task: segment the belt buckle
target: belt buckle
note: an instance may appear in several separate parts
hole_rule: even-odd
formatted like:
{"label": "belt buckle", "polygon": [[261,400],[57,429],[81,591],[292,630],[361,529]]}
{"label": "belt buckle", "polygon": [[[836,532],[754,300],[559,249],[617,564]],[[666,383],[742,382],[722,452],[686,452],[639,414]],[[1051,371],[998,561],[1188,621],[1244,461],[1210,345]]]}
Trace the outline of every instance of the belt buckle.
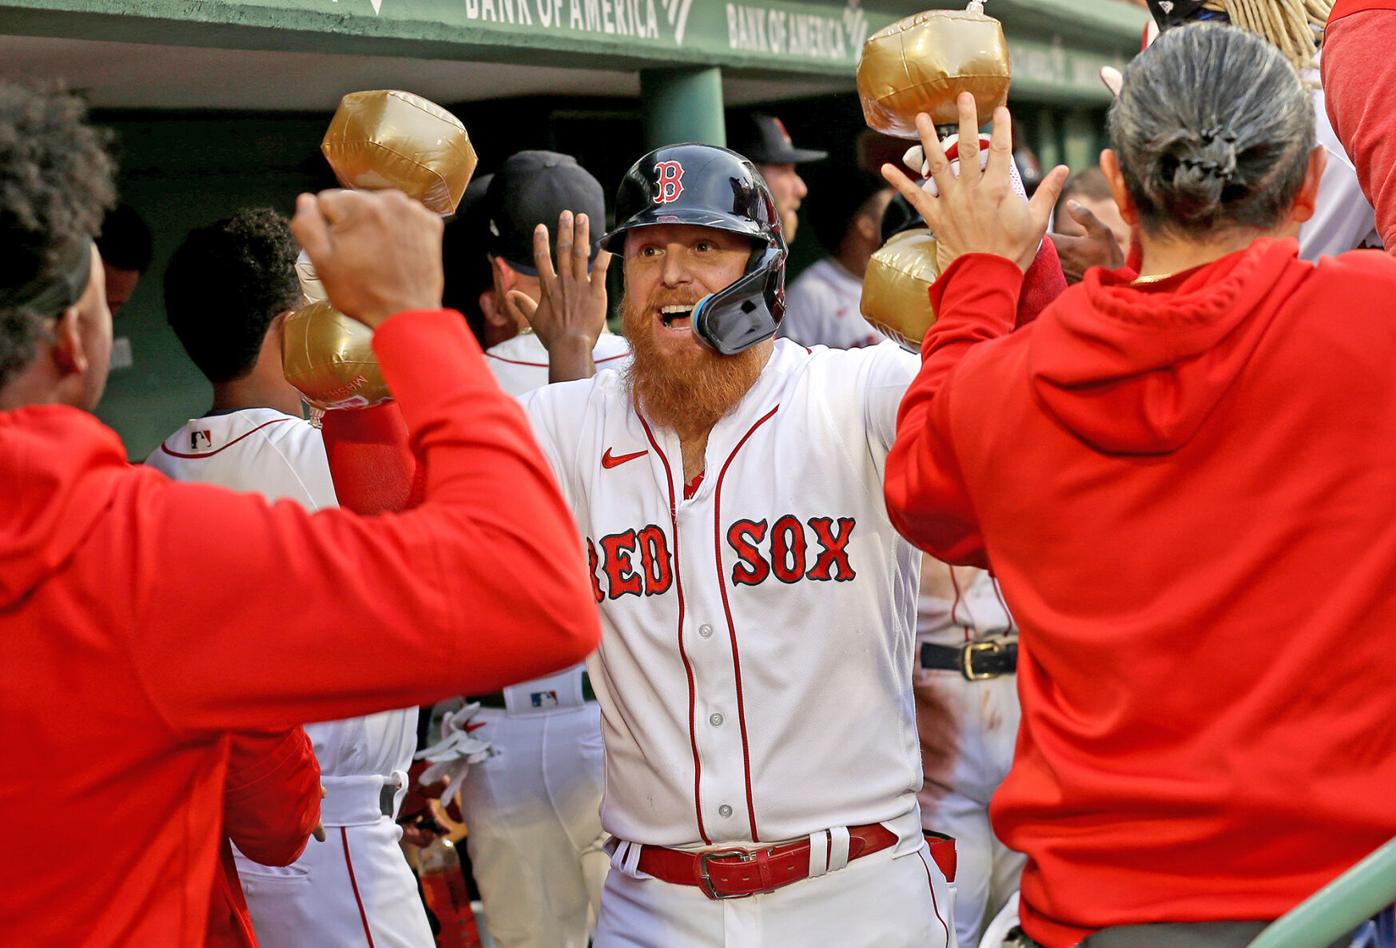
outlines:
{"label": "belt buckle", "polygon": [[975,673],[973,665],[973,656],[980,652],[997,653],[1004,650],[999,643],[992,641],[970,642],[962,649],[961,658],[961,668],[962,674],[966,679],[971,681],[992,679],[1000,676],[998,672]]}
{"label": "belt buckle", "polygon": [[747,898],[757,893],[720,893],[714,889],[708,871],[708,864],[712,859],[736,857],[743,862],[755,861],[756,853],[742,849],[729,849],[727,850],[715,850],[699,854],[698,861],[699,888],[709,899],[718,901]]}

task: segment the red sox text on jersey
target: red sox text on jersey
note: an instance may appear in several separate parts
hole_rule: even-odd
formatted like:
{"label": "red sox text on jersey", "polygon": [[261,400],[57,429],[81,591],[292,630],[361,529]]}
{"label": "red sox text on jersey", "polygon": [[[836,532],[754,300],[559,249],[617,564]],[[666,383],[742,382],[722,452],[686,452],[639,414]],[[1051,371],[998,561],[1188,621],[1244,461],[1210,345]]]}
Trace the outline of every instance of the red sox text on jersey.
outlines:
{"label": "red sox text on jersey", "polygon": [[[736,557],[729,576],[734,585],[756,586],[772,578],[788,584],[803,580],[846,582],[857,577],[847,549],[857,521],[852,517],[811,517],[806,520],[788,514],[771,521],[735,520],[725,531],[726,541]],[[673,584],[673,567],[669,539],[661,525],[652,524],[603,536],[599,542],[586,539],[594,598],[599,602],[628,595],[656,596],[668,593]]]}

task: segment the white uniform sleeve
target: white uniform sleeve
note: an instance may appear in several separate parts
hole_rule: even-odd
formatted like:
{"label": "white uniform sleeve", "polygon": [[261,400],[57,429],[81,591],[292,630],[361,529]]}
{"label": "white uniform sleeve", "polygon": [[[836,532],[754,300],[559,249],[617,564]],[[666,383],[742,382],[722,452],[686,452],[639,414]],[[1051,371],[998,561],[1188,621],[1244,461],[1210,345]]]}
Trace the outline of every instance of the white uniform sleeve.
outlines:
{"label": "white uniform sleeve", "polygon": [[864,406],[866,427],[870,450],[883,462],[895,439],[897,415],[903,396],[920,369],[920,355],[909,352],[893,342],[887,341],[861,351],[867,353],[864,384]]}

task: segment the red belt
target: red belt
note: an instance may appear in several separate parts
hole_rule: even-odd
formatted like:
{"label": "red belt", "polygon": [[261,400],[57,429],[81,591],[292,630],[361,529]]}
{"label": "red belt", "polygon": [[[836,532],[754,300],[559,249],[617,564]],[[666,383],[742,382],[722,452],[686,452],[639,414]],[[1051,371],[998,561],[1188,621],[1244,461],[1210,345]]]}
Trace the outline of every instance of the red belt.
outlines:
{"label": "red belt", "polygon": [[[760,849],[734,848],[694,852],[647,846],[643,847],[636,869],[666,883],[696,886],[712,900],[725,900],[767,893],[809,877],[810,842],[806,840]],[[849,827],[849,861],[889,848],[897,842],[898,836],[879,824]],[[953,840],[932,840],[932,855],[948,878],[953,878],[955,854]],[[947,851],[950,865],[948,871],[943,860]]]}

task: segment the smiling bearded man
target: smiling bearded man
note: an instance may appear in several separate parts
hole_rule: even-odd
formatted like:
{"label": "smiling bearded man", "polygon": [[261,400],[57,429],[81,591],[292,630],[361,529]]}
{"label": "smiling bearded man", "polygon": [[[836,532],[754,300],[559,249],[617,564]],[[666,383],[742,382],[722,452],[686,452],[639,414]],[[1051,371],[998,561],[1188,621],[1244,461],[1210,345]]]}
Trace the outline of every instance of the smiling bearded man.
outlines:
{"label": "smiling bearded man", "polygon": [[[773,344],[768,340],[728,357],[698,343],[690,330],[692,310],[703,294],[700,288],[666,287],[661,282],[648,297],[638,302],[628,293],[623,303],[623,332],[632,345],[633,360],[624,372],[634,398],[656,424],[678,430],[681,436],[705,437],[706,432],[741,399],[757,379],[770,356]],[[720,258],[719,275],[729,271],[737,255],[736,267],[743,266],[750,253],[750,240],[722,232],[704,233],[700,237],[713,243],[711,250],[696,250]],[[652,246],[665,236],[682,240],[690,226],[662,225],[647,229],[642,239]],[[662,328],[653,325],[658,318]]]}
{"label": "smiling bearded man", "polygon": [[[615,840],[594,944],[637,946],[761,945],[936,946],[950,944],[952,892],[923,840],[915,793],[922,779],[910,681],[919,556],[890,526],[880,488],[900,398],[919,361],[893,344],[846,352],[772,340],[783,313],[786,246],[770,192],[750,162],[727,149],[691,144],[658,149],[632,166],[617,195],[617,226],[601,243],[623,257],[625,331],[635,353],[632,368],[538,389],[523,401],[585,539],[594,597],[603,615],[604,639],[589,668],[602,709],[606,768],[602,823]],[[533,323],[557,370],[570,353],[592,351],[575,315],[590,305],[587,326],[598,332],[605,305],[599,282],[585,279],[588,241],[560,225],[555,278],[542,231],[534,249],[545,290]]]}

